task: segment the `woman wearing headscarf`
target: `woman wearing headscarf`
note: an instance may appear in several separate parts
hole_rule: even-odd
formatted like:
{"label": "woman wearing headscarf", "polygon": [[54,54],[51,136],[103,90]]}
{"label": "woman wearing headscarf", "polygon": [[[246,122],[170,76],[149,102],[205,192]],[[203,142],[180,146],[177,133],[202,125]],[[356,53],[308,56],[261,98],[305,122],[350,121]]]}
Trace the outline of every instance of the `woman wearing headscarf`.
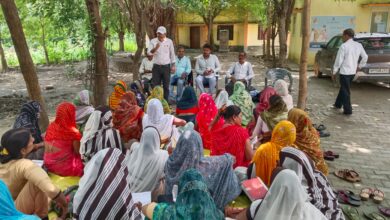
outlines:
{"label": "woman wearing headscarf", "polygon": [[276,92],[273,87],[267,87],[260,93],[259,102],[254,110],[254,116],[253,120],[249,123],[247,127],[250,136],[251,135],[252,135],[257,122],[258,118],[261,113],[269,108],[269,98],[274,95],[276,95]]}
{"label": "woman wearing headscarf", "polygon": [[[29,130],[24,128],[18,128],[16,129],[12,129],[3,134],[1,141],[0,170],[0,178],[8,187],[12,196],[12,200],[9,195],[4,196],[0,196],[1,205],[0,212],[0,218],[1,220],[3,215],[8,216],[4,219],[12,219],[12,216],[16,217],[22,215],[20,212],[30,215],[34,214],[41,218],[47,218],[48,214],[48,197],[55,201],[58,206],[62,209],[64,217],[67,211],[67,203],[64,195],[51,181],[48,175],[44,170],[29,159],[25,159],[33,148],[34,139],[31,135]],[[0,194],[6,193],[3,184],[1,184]],[[9,212],[5,213],[7,206]],[[7,201],[3,204],[2,200],[6,200]],[[15,208],[21,212],[15,211]],[[10,203],[15,204],[15,206],[11,205]]]}
{"label": "woman wearing headscarf", "polygon": [[191,122],[195,123],[195,117],[199,110],[198,107],[198,103],[196,94],[192,86],[186,86],[181,97],[177,103],[176,109],[176,113],[177,117],[187,121],[185,122]]}
{"label": "woman wearing headscarf", "polygon": [[217,207],[222,211],[226,205],[237,197],[242,192],[236,176],[232,168],[234,161],[233,157],[229,154],[225,154],[220,156],[203,157],[203,150],[202,141],[199,134],[193,130],[188,129],[181,135],[176,147],[173,152],[169,157],[166,163],[164,171],[166,176],[165,194],[171,194],[174,185],[179,183],[179,179],[186,170],[193,168],[200,172],[204,179]]}
{"label": "woman wearing headscarf", "polygon": [[253,203],[247,213],[246,219],[251,220],[251,219],[258,220],[268,219],[277,220],[327,220],[327,218],[314,206],[309,202],[309,196],[301,184],[297,175],[292,170],[281,170],[276,176],[268,192],[263,200],[259,200]]}
{"label": "woman wearing headscarf", "polygon": [[113,111],[117,109],[121,100],[121,98],[127,91],[127,85],[124,81],[120,80],[118,80],[115,85],[114,87],[114,91],[111,94],[109,98],[109,106]]}
{"label": "woman wearing headscarf", "polygon": [[277,123],[283,120],[287,120],[288,113],[286,105],[281,97],[277,95],[275,95],[270,97],[269,103],[270,105],[268,109],[262,112],[257,120],[256,126],[251,137],[251,139],[257,139],[260,143],[264,143],[268,142],[271,138],[271,135],[274,128]]}
{"label": "woman wearing headscarf", "polygon": [[164,193],[163,189],[164,169],[165,164],[168,158],[168,152],[164,150],[160,150],[160,136],[156,128],[152,127],[146,127],[142,134],[141,142],[137,142],[132,145],[131,150],[131,154],[127,156],[126,160],[130,178],[130,188],[131,192],[139,192],[152,191],[152,200],[156,202],[157,196]]}
{"label": "woman wearing headscarf", "polygon": [[41,219],[37,216],[33,215],[27,215],[17,210],[15,206],[14,202],[8,189],[4,182],[0,179],[0,203],[1,207],[0,212],[0,219],[17,220],[22,220],[20,219],[27,220],[37,220]]}
{"label": "woman wearing headscarf", "polygon": [[327,219],[332,220],[341,220],[345,219],[345,218],[339,205],[337,197],[334,193],[326,177],[322,173],[317,170],[314,165],[312,160],[303,152],[295,148],[291,147],[287,147],[282,149],[280,153],[280,165],[284,168],[292,170],[295,172],[301,181],[302,185],[307,189],[307,193],[309,194],[311,203],[326,216]]}
{"label": "woman wearing headscarf", "polygon": [[95,109],[92,105],[92,94],[87,90],[81,90],[83,91],[79,92],[73,101],[73,103],[76,107],[76,123],[78,126],[80,131],[84,130],[85,123],[86,123],[89,117]]}
{"label": "woman wearing headscarf", "polygon": [[[204,148],[209,149],[211,149],[212,143],[211,136],[210,125],[218,113],[218,110],[211,95],[210,95],[206,93],[202,93],[200,96],[199,101],[199,111],[196,117],[196,123],[195,127],[198,132],[200,133],[202,140]],[[224,123],[224,122],[223,118],[220,118],[213,126],[214,129],[218,129],[222,127]]]}
{"label": "woman wearing headscarf", "polygon": [[286,104],[288,111],[293,108],[293,99],[291,95],[289,94],[287,82],[281,79],[275,81],[274,85],[274,89],[275,89],[277,94],[283,98],[283,100]]}
{"label": "woman wearing headscarf", "polygon": [[39,125],[39,121],[41,108],[39,102],[35,101],[30,101],[30,102],[23,104],[21,110],[20,114],[17,117],[13,126],[13,128],[25,128],[29,129],[31,133],[34,138],[34,148],[32,152],[26,157],[29,159],[41,160],[43,159],[44,149],[44,143]]}
{"label": "woman wearing headscarf", "polygon": [[201,174],[196,169],[189,169],[183,173],[179,180],[178,187],[178,195],[174,204],[160,203],[152,203],[142,209],[144,213],[149,219],[156,220],[173,220],[177,219],[196,220],[200,219],[215,220],[223,220],[225,215],[217,208],[215,203]]}
{"label": "woman wearing headscarf", "polygon": [[178,140],[180,134],[176,126],[183,126],[187,123],[183,120],[177,118],[172,115],[168,114],[164,114],[162,105],[159,99],[151,99],[148,104],[147,114],[143,116],[142,123],[143,129],[150,126],[155,127],[158,131],[160,135],[161,139],[163,143],[167,142],[171,143],[173,148],[175,147]]}
{"label": "woman wearing headscarf", "polygon": [[128,143],[131,139],[139,140],[141,136],[142,130],[142,120],[144,113],[141,108],[137,104],[135,94],[132,92],[128,92],[122,97],[118,108],[114,111],[113,116],[113,121],[114,127],[120,131],[120,136],[124,143]]}
{"label": "woman wearing headscarf", "polygon": [[217,93],[215,100],[215,103],[217,107],[217,109],[221,109],[224,106],[228,106],[233,105],[233,103],[230,99],[229,101],[229,96],[226,90],[219,90]]}
{"label": "woman wearing headscarf", "polygon": [[153,99],[158,99],[161,103],[163,107],[163,110],[164,114],[171,114],[171,110],[168,103],[164,98],[164,92],[162,87],[160,86],[155,86],[152,91],[150,96],[147,99],[145,104],[144,111],[147,112],[148,105],[150,100]]}
{"label": "woman wearing headscarf", "polygon": [[84,162],[88,162],[97,152],[106,148],[117,148],[124,153],[125,149],[123,148],[121,140],[119,131],[113,128],[112,119],[112,113],[108,106],[102,106],[104,107],[99,107],[92,113],[87,122],[83,136],[81,140],[80,151],[81,156]]}
{"label": "woman wearing headscarf", "polygon": [[230,96],[230,100],[237,106],[241,108],[242,114],[242,124],[243,126],[247,126],[250,121],[252,120],[253,116],[254,103],[252,102],[252,98],[248,92],[246,91],[244,83],[237,81],[234,85],[234,90],[232,96]]}
{"label": "woman wearing headscarf", "polygon": [[55,120],[49,124],[45,137],[45,147],[44,164],[48,171],[61,176],[82,176],[83,172],[83,164],[79,153],[80,149],[80,145],[81,135],[79,131],[76,127],[75,115],[76,113],[76,107],[72,103],[64,102],[57,107]]}
{"label": "woman wearing headscarf", "polygon": [[140,211],[141,205],[133,203],[130,187],[129,174],[125,157],[119,149],[115,148],[108,148],[98,152],[85,167],[84,175],[80,180],[78,189],[74,197],[73,204],[73,211],[76,219],[128,219],[130,220],[141,219],[141,215]]}
{"label": "woman wearing headscarf", "polygon": [[256,175],[262,179],[265,184],[269,186],[271,181],[271,175],[273,170],[277,167],[277,163],[279,160],[279,153],[283,148],[288,146],[292,146],[295,140],[296,136],[296,131],[295,126],[290,122],[285,120],[278,123],[273,130],[272,135],[271,141],[261,145],[256,151],[252,161],[255,165],[256,171]]}
{"label": "woman wearing headscarf", "polygon": [[212,129],[213,122],[211,126],[212,142],[211,155],[222,155],[228,153],[234,156],[236,161],[233,168],[240,166],[247,167],[249,164],[253,156],[253,151],[252,146],[250,142],[248,133],[246,129],[241,126],[242,117],[242,113],[240,108],[236,105],[232,105],[227,107],[219,112],[214,122],[218,120],[220,116],[223,116],[225,122],[222,128],[216,129]]}
{"label": "woman wearing headscarf", "polygon": [[315,165],[317,169],[323,173],[324,175],[328,175],[328,167],[323,157],[323,152],[320,146],[320,138],[318,133],[316,129],[312,125],[311,120],[306,112],[297,108],[293,108],[288,114],[288,120],[292,122],[296,126],[297,132],[295,143],[294,143],[297,148],[304,152],[313,160]]}

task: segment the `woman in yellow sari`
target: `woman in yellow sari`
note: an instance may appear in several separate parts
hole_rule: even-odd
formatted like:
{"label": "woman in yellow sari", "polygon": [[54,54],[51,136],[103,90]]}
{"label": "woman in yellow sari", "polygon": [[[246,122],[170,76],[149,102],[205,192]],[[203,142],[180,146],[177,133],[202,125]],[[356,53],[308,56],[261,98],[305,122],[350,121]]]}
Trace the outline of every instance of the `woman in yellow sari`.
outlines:
{"label": "woman in yellow sari", "polygon": [[271,141],[261,145],[256,151],[252,161],[255,165],[256,169],[256,176],[260,177],[266,185],[270,186],[270,182],[272,171],[277,167],[277,163],[279,160],[279,154],[281,150],[285,147],[292,146],[295,141],[296,137],[296,130],[295,125],[288,121],[284,120],[277,124],[273,130],[272,135]]}
{"label": "woman in yellow sari", "polygon": [[293,123],[296,127],[297,133],[295,143],[296,147],[300,150],[304,152],[314,161],[316,168],[320,171],[325,175],[328,175],[328,167],[324,160],[323,156],[323,152],[320,146],[320,138],[318,133],[316,129],[312,125],[312,123],[308,115],[305,111],[295,108],[294,108],[289,111],[288,116],[288,120]]}
{"label": "woman in yellow sari", "polygon": [[144,112],[147,112],[147,108],[148,104],[149,101],[154,98],[160,100],[161,103],[163,107],[164,113],[165,114],[171,114],[171,110],[168,103],[164,98],[164,92],[162,87],[160,86],[155,86],[152,91],[150,96],[147,99],[145,103]]}

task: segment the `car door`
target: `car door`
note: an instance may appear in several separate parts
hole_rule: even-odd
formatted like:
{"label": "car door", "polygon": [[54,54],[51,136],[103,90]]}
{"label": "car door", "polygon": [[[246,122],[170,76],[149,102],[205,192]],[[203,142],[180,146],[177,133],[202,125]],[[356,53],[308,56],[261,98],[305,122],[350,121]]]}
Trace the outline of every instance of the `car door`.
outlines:
{"label": "car door", "polygon": [[338,49],[340,46],[342,42],[341,36],[336,36],[331,39],[321,53],[321,58],[320,62],[321,70],[324,74],[330,75]]}

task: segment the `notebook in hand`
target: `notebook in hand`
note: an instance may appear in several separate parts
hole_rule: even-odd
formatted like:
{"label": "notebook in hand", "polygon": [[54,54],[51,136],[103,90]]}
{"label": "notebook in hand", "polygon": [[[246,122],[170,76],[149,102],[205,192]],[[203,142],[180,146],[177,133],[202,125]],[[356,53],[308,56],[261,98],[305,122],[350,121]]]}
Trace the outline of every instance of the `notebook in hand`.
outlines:
{"label": "notebook in hand", "polygon": [[264,199],[265,196],[268,190],[267,186],[264,183],[258,176],[257,178],[253,178],[242,182],[241,186],[243,190],[252,202],[259,199]]}

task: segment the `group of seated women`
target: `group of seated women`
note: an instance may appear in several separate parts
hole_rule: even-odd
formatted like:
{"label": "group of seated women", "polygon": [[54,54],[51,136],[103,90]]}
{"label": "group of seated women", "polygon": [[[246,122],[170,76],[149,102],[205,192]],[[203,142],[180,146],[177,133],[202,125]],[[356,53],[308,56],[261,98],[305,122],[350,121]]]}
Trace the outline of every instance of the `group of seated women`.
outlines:
{"label": "group of seated women", "polygon": [[[34,101],[24,104],[13,128],[5,133],[1,139],[0,172],[1,201],[7,209],[6,213],[0,210],[0,216],[23,216],[27,218],[48,218],[49,198],[61,209],[63,217],[68,211],[68,202],[59,188],[52,183],[48,173],[64,176],[76,176],[81,177],[77,191],[73,198],[72,216],[77,219],[141,219],[142,213],[150,219],[223,219],[227,217],[239,219],[345,219],[336,198],[326,178],[328,170],[323,158],[319,138],[307,113],[292,107],[292,97],[288,93],[287,84],[279,82],[274,85],[280,89],[267,87],[261,93],[259,102],[256,107],[242,82],[235,82],[233,94],[229,97],[226,91],[220,91],[215,99],[209,94],[201,94],[198,100],[193,87],[186,87],[176,107],[176,115],[171,114],[171,108],[163,97],[162,87],[156,86],[141,108],[135,94],[127,89],[127,85],[122,81],[118,81],[108,102],[108,106],[93,107],[90,91],[85,90],[79,93],[73,103],[63,102],[57,106],[55,118],[43,135],[38,125],[40,105]],[[258,177],[270,188],[264,199],[256,201],[246,208],[233,208],[233,201],[243,195],[236,169],[248,169],[247,179]],[[134,201],[132,193],[151,192],[151,204],[144,204]],[[42,159],[44,166],[40,167],[30,159]]]}

